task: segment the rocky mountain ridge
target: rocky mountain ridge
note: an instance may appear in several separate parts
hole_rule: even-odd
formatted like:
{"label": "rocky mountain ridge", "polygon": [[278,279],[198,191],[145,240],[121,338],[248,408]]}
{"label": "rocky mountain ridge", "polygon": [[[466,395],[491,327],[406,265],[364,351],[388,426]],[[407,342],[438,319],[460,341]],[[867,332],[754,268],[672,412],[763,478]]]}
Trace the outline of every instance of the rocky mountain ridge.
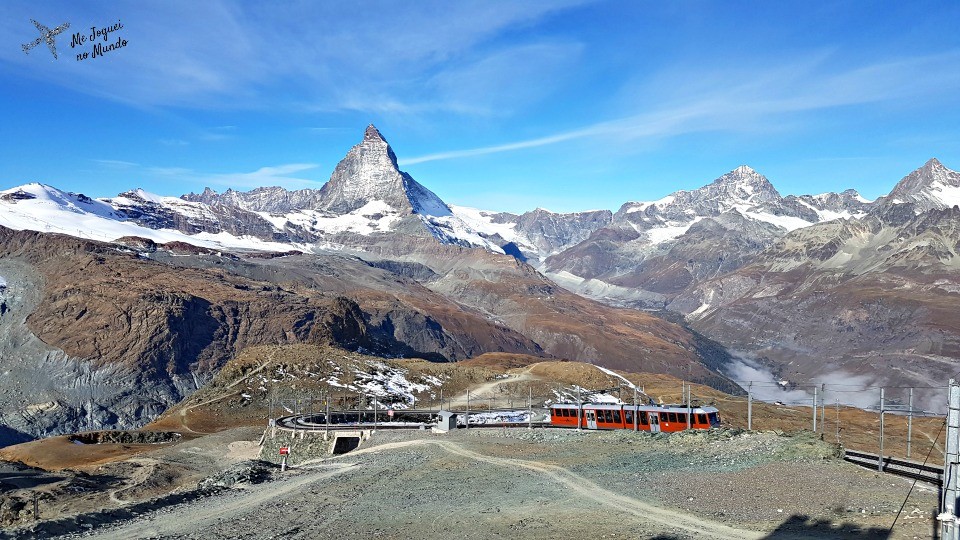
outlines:
{"label": "rocky mountain ridge", "polygon": [[[955,244],[951,236],[956,218],[947,208],[959,175],[933,160],[901,181],[890,195],[870,203],[854,191],[783,197],[761,173],[743,165],[697,190],[679,191],[657,201],[625,203],[619,210],[558,214],[539,209],[519,215],[450,206],[398,168],[396,156],[376,127],[368,126],[362,141],[349,151],[322,189],[291,191],[275,188],[162,197],[138,189],[102,201],[35,183],[0,192],[0,225],[98,240],[80,251],[125,253],[139,287],[123,287],[123,274],[78,288],[77,298],[49,296],[30,319],[30,331],[78,363],[111,356],[115,339],[86,336],[81,319],[104,322],[157,318],[177,326],[196,316],[210,324],[158,331],[116,326],[162,354],[147,363],[154,385],[164,372],[178,374],[169,381],[190,381],[183,369],[214,370],[224,359],[205,356],[204,349],[181,351],[169,334],[205,328],[229,341],[212,340],[229,352],[250,332],[264,339],[312,340],[318,323],[328,337],[335,320],[353,321],[349,335],[366,337],[352,345],[391,354],[418,355],[451,360],[490,350],[505,350],[581,360],[629,370],[667,372],[720,387],[731,383],[716,372],[730,359],[720,345],[765,359],[773,366],[793,365],[796,378],[830,370],[804,367],[824,351],[798,343],[819,339],[831,330],[804,323],[824,298],[838,298],[844,306],[883,293],[890,297],[883,309],[837,313],[836,317],[865,339],[855,347],[836,349],[855,356],[871,345],[912,362],[934,349],[939,362],[953,354],[954,330],[899,323],[915,310],[945,314],[953,307]],[[123,310],[94,317],[84,303],[105,304],[109,297],[125,298],[151,283],[156,262],[194,270],[200,293],[144,292],[135,298],[150,312]],[[639,311],[613,309],[604,305],[668,309],[683,316],[698,334]],[[759,330],[752,321],[763,310],[780,310],[793,316],[768,316]],[[275,317],[279,326],[271,331],[251,327],[260,317]],[[183,395],[185,383],[161,381],[167,396]],[[888,295],[887,284],[924,294]],[[220,286],[242,299],[224,303],[231,294],[208,296]],[[801,337],[784,337],[804,326],[811,329]],[[813,296],[790,293],[795,282]],[[894,336],[877,341],[877,327]],[[331,308],[341,319],[321,315]],[[737,310],[757,307],[751,316]],[[930,342],[922,348],[915,334]]]}

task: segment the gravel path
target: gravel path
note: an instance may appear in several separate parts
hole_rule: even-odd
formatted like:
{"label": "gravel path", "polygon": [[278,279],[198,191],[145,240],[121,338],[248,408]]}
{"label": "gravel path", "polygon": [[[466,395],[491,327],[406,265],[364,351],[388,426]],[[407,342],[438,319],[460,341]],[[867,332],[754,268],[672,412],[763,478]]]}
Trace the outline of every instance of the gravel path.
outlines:
{"label": "gravel path", "polygon": [[[661,538],[875,538],[890,523],[909,487],[907,483],[822,456],[830,448],[812,440],[757,433],[747,434],[725,433],[655,436],[625,432],[579,432],[553,429],[527,430],[476,429],[441,435],[419,432],[377,432],[369,443],[350,454],[307,463],[276,481],[238,489],[154,512],[113,527],[91,532],[87,537],[107,539],[146,538],[194,539],[275,538]],[[915,494],[892,538],[928,538],[927,511],[935,504],[936,494],[922,489]],[[796,496],[796,488],[813,490],[815,504]]]}

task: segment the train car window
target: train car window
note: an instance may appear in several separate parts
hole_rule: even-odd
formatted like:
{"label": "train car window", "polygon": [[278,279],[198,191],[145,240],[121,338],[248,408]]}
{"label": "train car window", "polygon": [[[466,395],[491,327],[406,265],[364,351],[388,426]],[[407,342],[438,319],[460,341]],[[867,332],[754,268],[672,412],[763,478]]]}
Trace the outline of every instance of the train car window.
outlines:
{"label": "train car window", "polygon": [[706,414],[701,413],[697,413],[697,423],[700,424],[706,425],[707,423],[707,418]]}
{"label": "train car window", "polygon": [[559,409],[558,412],[559,413],[558,416],[564,417],[568,417],[569,415],[569,410],[567,409]]}
{"label": "train car window", "polygon": [[621,418],[620,411],[614,411],[612,412],[613,416],[613,422],[617,424],[621,424]]}
{"label": "train car window", "polygon": [[677,414],[673,412],[669,412],[668,415],[668,422],[677,422]]}
{"label": "train car window", "polygon": [[639,423],[644,425],[648,424],[648,419],[647,412],[645,411],[640,411],[639,414]]}
{"label": "train car window", "polygon": [[685,413],[677,413],[678,422],[686,424],[687,420],[687,414]]}
{"label": "train car window", "polygon": [[613,418],[612,411],[608,410],[605,410],[604,413],[605,422],[608,423],[613,423]]}
{"label": "train car window", "polygon": [[718,414],[714,412],[710,413],[709,412],[709,416],[710,422],[711,424],[718,423],[719,423],[719,421]]}
{"label": "train car window", "polygon": [[634,421],[633,418],[634,418],[633,411],[629,410],[625,410],[624,412],[624,416],[625,422],[627,425],[632,426]]}

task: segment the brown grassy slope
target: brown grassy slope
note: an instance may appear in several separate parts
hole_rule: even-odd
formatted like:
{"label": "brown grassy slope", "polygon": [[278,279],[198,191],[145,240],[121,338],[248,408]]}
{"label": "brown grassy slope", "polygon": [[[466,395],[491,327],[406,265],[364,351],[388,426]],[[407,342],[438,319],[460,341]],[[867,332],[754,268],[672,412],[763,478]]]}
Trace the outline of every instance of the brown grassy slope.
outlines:
{"label": "brown grassy slope", "polygon": [[64,469],[85,470],[92,470],[103,464],[122,460],[176,444],[175,442],[159,444],[75,444],[68,435],[63,435],[24,443],[0,449],[0,460],[16,462],[50,471],[56,471]]}
{"label": "brown grassy slope", "polygon": [[[287,275],[272,268],[219,257],[196,259],[184,256],[165,264],[117,249],[116,245],[30,231],[14,231],[0,227],[0,256],[19,258],[36,268],[44,283],[42,301],[27,323],[41,339],[75,357],[90,359],[95,366],[118,364],[144,372],[185,374],[189,371],[205,372],[216,368],[248,346],[277,342],[336,343],[398,354],[435,353],[461,359],[490,350],[537,352],[536,344],[513,331],[497,325],[414,283],[390,280],[387,272],[371,270],[370,289],[350,280],[350,264],[360,270],[368,268],[363,263],[349,260],[332,276],[322,276],[309,264],[297,274]],[[310,260],[321,265],[323,257]]]}
{"label": "brown grassy slope", "polygon": [[511,257],[480,250],[437,244],[433,240],[412,240],[400,246],[379,244],[365,247],[371,252],[388,259],[411,261],[429,266],[439,276],[426,284],[430,288],[460,303],[483,312],[537,342],[549,356],[599,364],[628,371],[661,372],[683,377],[734,392],[737,386],[709,367],[717,362],[716,351],[683,327],[638,310],[618,309],[578,296],[556,285],[530,266]]}
{"label": "brown grassy slope", "polygon": [[[506,379],[494,392],[476,396],[474,407],[484,408],[488,396],[495,395],[499,407],[509,400],[523,408],[532,388],[535,404],[555,397],[553,390],[578,385],[589,389],[622,388],[620,395],[625,402],[632,402],[633,393],[626,384],[588,364],[566,361],[536,362],[537,358],[521,355],[489,354],[459,363],[439,364],[414,359],[386,360],[351,353],[332,347],[295,345],[279,347],[257,347],[248,349],[227,364],[214,380],[192,397],[177,405],[148,427],[152,429],[190,429],[207,432],[242,425],[264,425],[270,410],[270,400],[286,400],[290,404],[299,397],[303,409],[323,410],[321,397],[330,391],[334,406],[355,407],[354,393],[328,386],[320,380],[331,374],[330,360],[346,368],[369,368],[366,362],[379,362],[408,370],[408,377],[433,376],[442,378],[445,400],[511,374],[516,379]],[[824,424],[818,427],[825,441],[835,441],[838,415],[841,441],[846,447],[875,452],[878,446],[879,418],[877,414],[849,407],[827,407]],[[753,428],[759,430],[804,431],[812,428],[812,409],[808,407],[785,406],[753,401]],[[747,428],[747,401],[745,397],[729,395],[706,386],[694,384],[692,394],[695,402],[718,406],[725,423],[733,427]],[[657,402],[676,403],[681,402],[683,381],[670,375],[645,373],[623,373]],[[914,423],[912,458],[922,460],[937,435],[942,418],[915,418]],[[887,415],[885,422],[885,453],[906,457],[906,417]],[[295,378],[288,375],[285,380],[267,382],[265,391],[258,391],[249,381],[259,380],[259,374],[276,372],[278,367],[288,374],[300,374]],[[439,407],[439,391],[435,389],[420,394],[419,408]],[[931,462],[942,463],[942,433],[931,453]],[[303,376],[305,372],[315,373],[318,377]],[[253,399],[241,398],[247,392]],[[350,382],[345,376],[339,382]],[[274,415],[284,414],[274,409]]]}

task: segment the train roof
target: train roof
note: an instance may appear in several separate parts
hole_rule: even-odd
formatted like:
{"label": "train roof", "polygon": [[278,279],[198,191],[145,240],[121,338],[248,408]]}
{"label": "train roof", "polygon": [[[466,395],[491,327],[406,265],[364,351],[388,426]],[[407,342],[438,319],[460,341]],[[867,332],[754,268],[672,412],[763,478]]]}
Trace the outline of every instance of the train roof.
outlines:
{"label": "train roof", "polygon": [[[657,405],[637,405],[625,404],[621,405],[617,404],[593,403],[584,403],[581,408],[596,410],[621,410],[621,408],[628,410],[653,411],[662,411],[687,412],[687,407],[679,404]],[[710,406],[696,406],[689,409],[695,413],[706,413],[719,412],[718,408]],[[566,408],[577,409],[577,403],[559,403],[557,404],[552,404],[550,408]]]}

